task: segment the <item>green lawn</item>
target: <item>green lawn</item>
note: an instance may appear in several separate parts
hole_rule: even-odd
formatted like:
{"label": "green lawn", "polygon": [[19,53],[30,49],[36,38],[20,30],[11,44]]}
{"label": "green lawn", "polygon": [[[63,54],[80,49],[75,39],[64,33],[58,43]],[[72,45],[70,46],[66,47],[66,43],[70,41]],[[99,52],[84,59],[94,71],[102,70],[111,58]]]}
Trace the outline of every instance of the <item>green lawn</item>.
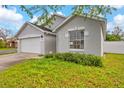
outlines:
{"label": "green lawn", "polygon": [[114,54],[107,54],[105,55],[104,64],[103,62],[104,66],[102,67],[84,66],[78,64],[66,62],[58,60],[42,58],[43,59],[34,59],[28,60],[25,62],[12,67],[5,71],[0,73],[0,87],[124,87],[124,55]]}
{"label": "green lawn", "polygon": [[14,49],[16,48],[0,48],[0,50],[9,50]]}

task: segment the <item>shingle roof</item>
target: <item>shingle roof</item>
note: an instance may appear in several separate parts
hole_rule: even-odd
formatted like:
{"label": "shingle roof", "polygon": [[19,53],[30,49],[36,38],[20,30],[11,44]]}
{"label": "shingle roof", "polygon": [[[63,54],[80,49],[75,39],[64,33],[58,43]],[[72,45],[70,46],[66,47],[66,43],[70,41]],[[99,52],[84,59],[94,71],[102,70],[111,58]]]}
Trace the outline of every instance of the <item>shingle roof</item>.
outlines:
{"label": "shingle roof", "polygon": [[37,25],[32,23],[29,23],[45,31],[53,32],[52,31],[52,30],[46,27]]}
{"label": "shingle roof", "polygon": [[45,32],[52,35],[56,35],[52,32],[53,31],[45,27],[35,25],[29,22],[27,22],[24,24],[23,25],[20,29],[15,36],[15,37],[19,37],[18,36],[24,29],[27,25],[30,25],[35,28],[43,32],[44,33]]}

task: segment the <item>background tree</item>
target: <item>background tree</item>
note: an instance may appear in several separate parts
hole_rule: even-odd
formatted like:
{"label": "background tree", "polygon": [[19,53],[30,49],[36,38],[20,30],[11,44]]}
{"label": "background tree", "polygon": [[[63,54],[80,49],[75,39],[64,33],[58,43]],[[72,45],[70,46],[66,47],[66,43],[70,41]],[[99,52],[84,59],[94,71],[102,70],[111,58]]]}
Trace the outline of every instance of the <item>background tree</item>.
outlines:
{"label": "background tree", "polygon": [[[60,12],[62,9],[63,8],[66,6],[51,5],[39,5],[41,6],[37,5],[28,6],[22,5],[21,5],[17,7],[19,7],[19,10],[20,8],[23,12],[27,13],[30,18],[34,18],[33,17],[36,13],[40,13],[42,15],[38,17],[38,21],[35,23],[41,25],[46,25],[51,24],[53,19],[56,19],[52,17],[53,18],[49,17],[50,13],[50,12],[55,13],[59,10]],[[101,16],[100,15],[104,17],[106,17],[107,14],[112,14],[112,11],[117,9],[114,9],[116,8],[111,7],[108,5],[73,5],[72,7],[72,11],[70,15],[83,15],[87,17],[93,17],[100,18],[97,16]],[[7,6],[3,5],[3,7],[8,8],[11,6]]]}
{"label": "background tree", "polygon": [[113,35],[121,35],[122,31],[122,30],[119,26],[115,26],[113,31],[112,32]]}
{"label": "background tree", "polygon": [[6,29],[0,28],[0,38],[1,38],[5,41],[6,41],[7,37],[11,37],[12,35],[12,31],[8,29]]}
{"label": "background tree", "polygon": [[[113,29],[112,33],[111,34],[109,33],[106,34],[106,40],[109,41],[121,41],[122,40],[121,36],[122,38],[122,30],[119,26],[115,26]],[[110,31],[109,30],[109,32],[110,32]]]}
{"label": "background tree", "polygon": [[106,41],[121,41],[121,36],[112,34],[107,34],[106,37]]}

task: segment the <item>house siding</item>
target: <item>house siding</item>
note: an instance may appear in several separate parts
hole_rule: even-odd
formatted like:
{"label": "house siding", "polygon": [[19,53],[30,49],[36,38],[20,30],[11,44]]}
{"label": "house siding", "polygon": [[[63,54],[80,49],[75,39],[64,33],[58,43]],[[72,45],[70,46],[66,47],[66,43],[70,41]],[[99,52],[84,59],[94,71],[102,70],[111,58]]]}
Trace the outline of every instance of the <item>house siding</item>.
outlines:
{"label": "house siding", "polygon": [[54,53],[56,52],[56,36],[55,35],[45,34],[45,54]]}
{"label": "house siding", "polygon": [[[44,33],[29,25],[27,25],[19,35],[18,38],[19,39],[18,42],[18,49],[17,49],[19,53],[22,52],[28,52],[26,50],[31,50],[30,52],[35,53],[45,54],[45,50],[44,39],[45,35],[44,37]],[[40,43],[36,45],[39,47],[35,48],[37,49],[32,51],[32,46],[33,47],[37,47],[34,45],[30,46],[31,42],[32,42],[33,45],[35,43],[34,39],[36,38],[40,38],[36,40],[39,40],[35,42],[39,42]],[[22,48],[25,49],[25,51],[22,51]],[[44,38],[41,38],[41,34],[43,37]],[[23,41],[26,42],[28,43],[23,43]],[[29,43],[29,45],[26,44]],[[40,50],[39,48],[40,46]]]}
{"label": "house siding", "polygon": [[[51,53],[55,53],[56,51],[56,36],[54,35],[49,34],[42,32],[34,27],[30,25],[27,25],[19,35],[18,38],[19,39],[18,42],[18,52],[27,52],[34,53],[39,53],[43,55],[46,54]],[[41,38],[41,34],[43,37],[44,38]],[[22,47],[24,50],[22,51]],[[37,45],[37,46],[34,45],[38,44]]]}
{"label": "house siding", "polygon": [[56,44],[57,52],[75,52],[77,51],[70,51],[69,46],[69,41],[68,30],[71,29],[79,27],[84,27],[85,29],[84,34],[87,34],[88,32],[88,35],[84,35],[84,50],[79,51],[77,52],[83,53],[90,54],[94,54],[100,56],[104,55],[103,54],[102,48],[103,42],[103,34],[101,30],[101,26],[100,26],[98,21],[93,20],[89,19],[85,19],[82,17],[74,17],[74,18],[57,30],[56,35]]}
{"label": "house siding", "polygon": [[43,33],[30,25],[27,25],[24,30],[23,33],[22,31],[18,37],[19,38],[24,38],[35,37],[43,35]]}

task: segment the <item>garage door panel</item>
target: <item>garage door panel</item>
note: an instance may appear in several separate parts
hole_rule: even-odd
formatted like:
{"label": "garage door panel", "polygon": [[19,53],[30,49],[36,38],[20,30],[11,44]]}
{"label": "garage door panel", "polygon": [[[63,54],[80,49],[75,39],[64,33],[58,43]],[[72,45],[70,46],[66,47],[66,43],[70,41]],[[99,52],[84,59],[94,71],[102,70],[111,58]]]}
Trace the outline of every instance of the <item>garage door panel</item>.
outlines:
{"label": "garage door panel", "polygon": [[22,39],[21,42],[21,52],[34,53],[41,53],[41,45],[40,38],[29,38],[25,39]]}

